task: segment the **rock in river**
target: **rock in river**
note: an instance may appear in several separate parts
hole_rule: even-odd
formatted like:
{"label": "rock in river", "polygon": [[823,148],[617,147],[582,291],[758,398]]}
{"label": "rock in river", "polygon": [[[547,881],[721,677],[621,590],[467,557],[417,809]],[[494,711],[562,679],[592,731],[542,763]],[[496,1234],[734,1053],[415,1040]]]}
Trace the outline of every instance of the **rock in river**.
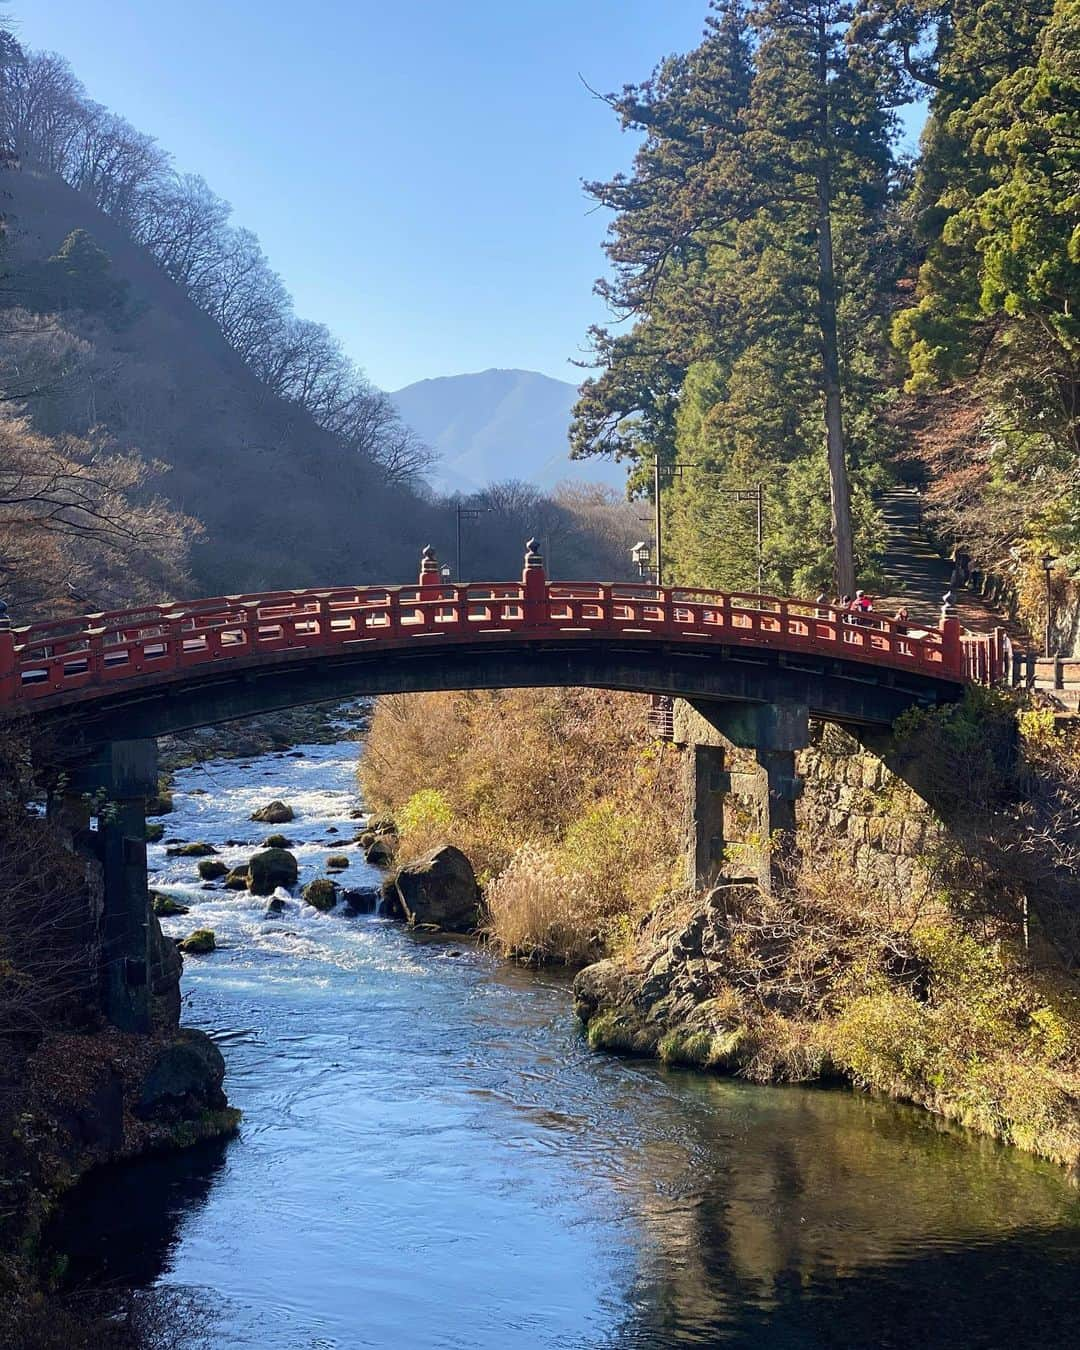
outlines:
{"label": "rock in river", "polygon": [[454,846],[444,845],[421,857],[404,864],[395,878],[395,888],[409,925],[415,926],[432,924],[443,930],[459,932],[474,931],[478,924],[479,892],[472,866],[465,854]]}
{"label": "rock in river", "polygon": [[350,914],[366,914],[373,913],[379,908],[379,888],[347,888],[342,890],[341,895]]}
{"label": "rock in river", "polygon": [[282,824],[294,820],[294,810],[284,802],[275,799],[265,806],[258,809],[250,815],[252,820],[271,824]]}
{"label": "rock in river", "polygon": [[211,845],[203,840],[189,843],[185,843],[166,848],[166,855],[172,857],[192,857],[196,858],[207,857],[216,854],[217,850]]}
{"label": "rock in river", "polygon": [[302,898],[308,904],[321,911],[329,911],[335,907],[339,888],[335,883],[327,878],[320,877],[313,880],[302,889]]}
{"label": "rock in river", "polygon": [[223,1057],[215,1044],[202,1032],[192,1029],[181,1029],[171,1043],[163,1048],[144,1079],[138,1100],[135,1105],[135,1113],[141,1117],[182,1118],[196,1115],[201,1110],[218,1110],[226,1105],[222,1089],[225,1067]]}
{"label": "rock in river", "polygon": [[215,935],[213,931],[208,929],[198,929],[178,943],[180,950],[186,954],[206,954],[216,949]]}
{"label": "rock in river", "polygon": [[278,886],[287,889],[295,885],[298,877],[298,867],[296,857],[287,850],[274,848],[253,854],[248,866],[249,887],[253,895],[262,896],[270,896]]}

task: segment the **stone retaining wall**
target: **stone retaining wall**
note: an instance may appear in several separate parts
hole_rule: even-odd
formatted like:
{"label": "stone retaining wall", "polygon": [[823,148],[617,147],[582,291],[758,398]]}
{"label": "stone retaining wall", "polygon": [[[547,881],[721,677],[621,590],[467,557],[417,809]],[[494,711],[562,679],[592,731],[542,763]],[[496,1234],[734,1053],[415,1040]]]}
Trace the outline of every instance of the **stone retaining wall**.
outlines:
{"label": "stone retaining wall", "polygon": [[919,861],[940,835],[941,823],[927,802],[889,769],[885,762],[848,733],[833,725],[812,724],[812,744],[795,757],[803,788],[796,807],[800,834],[816,847],[834,848],[850,859],[858,877],[872,884],[900,888],[905,894],[920,889],[926,875]]}

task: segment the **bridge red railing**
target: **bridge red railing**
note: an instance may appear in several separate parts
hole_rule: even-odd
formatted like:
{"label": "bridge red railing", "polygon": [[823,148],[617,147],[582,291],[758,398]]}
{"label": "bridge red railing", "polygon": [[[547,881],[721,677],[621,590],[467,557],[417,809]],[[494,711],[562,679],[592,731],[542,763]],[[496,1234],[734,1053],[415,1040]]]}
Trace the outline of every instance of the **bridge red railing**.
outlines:
{"label": "bridge red railing", "polygon": [[572,640],[600,637],[681,644],[711,645],[833,657],[948,680],[993,683],[1005,669],[1004,635],[964,636],[956,619],[946,619],[938,628],[920,629],[872,614],[856,615],[801,600],[629,583],[548,583],[537,554],[528,554],[522,582],[449,584],[440,579],[427,550],[417,586],[326,588],[231,596],[103,613],[0,631],[0,710],[33,705],[44,699],[80,701],[130,681],[173,681],[211,666],[247,666],[282,657],[357,652],[370,648],[545,639]]}

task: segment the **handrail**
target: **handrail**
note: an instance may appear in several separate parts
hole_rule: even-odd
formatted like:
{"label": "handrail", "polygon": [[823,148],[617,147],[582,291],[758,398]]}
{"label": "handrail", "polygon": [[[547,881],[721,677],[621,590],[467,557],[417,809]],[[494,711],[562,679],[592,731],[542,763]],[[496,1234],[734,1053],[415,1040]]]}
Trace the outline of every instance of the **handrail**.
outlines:
{"label": "handrail", "polygon": [[1007,639],[999,629],[990,635],[963,635],[956,619],[946,618],[939,627],[921,630],[876,614],[858,614],[800,599],[622,582],[549,582],[534,562],[519,582],[449,582],[425,572],[416,585],[326,587],[224,596],[105,612],[0,631],[0,711],[70,694],[82,700],[94,690],[111,691],[126,680],[159,677],[173,682],[185,671],[226,663],[249,665],[286,653],[333,654],[373,647],[550,638],[569,641],[596,636],[826,656],[947,680],[993,683],[1005,672]]}

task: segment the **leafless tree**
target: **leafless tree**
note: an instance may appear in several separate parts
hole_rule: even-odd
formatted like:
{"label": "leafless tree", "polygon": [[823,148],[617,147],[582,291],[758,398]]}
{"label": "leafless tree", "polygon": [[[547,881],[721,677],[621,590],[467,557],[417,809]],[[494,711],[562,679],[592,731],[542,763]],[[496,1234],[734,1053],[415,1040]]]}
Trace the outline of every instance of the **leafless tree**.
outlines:
{"label": "leafless tree", "polygon": [[148,464],[134,455],[113,453],[100,443],[68,437],[51,439],[35,431],[26,420],[0,413],[0,588],[15,612],[25,617],[46,606],[51,612],[107,608],[142,599],[158,598],[183,588],[188,547],[199,528],[196,522],[171,510],[161,499],[150,495],[152,477],[165,466]]}
{"label": "leafless tree", "polygon": [[215,194],[199,175],[169,175],[162,182],[151,185],[143,195],[134,227],[136,236],[151,252],[177,284],[190,291],[197,287],[220,259],[223,238],[231,212],[229,204]]}

